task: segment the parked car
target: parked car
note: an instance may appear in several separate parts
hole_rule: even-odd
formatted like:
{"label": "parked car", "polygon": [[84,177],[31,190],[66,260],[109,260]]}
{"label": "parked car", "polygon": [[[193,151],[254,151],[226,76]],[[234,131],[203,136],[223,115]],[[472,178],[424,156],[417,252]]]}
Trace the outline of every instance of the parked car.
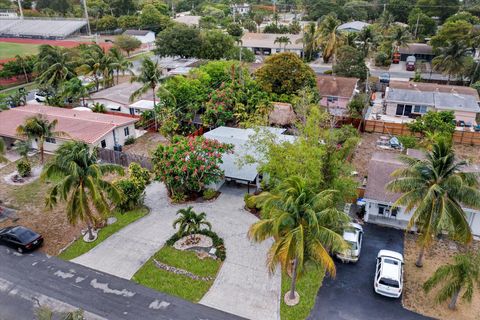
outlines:
{"label": "parked car", "polygon": [[0,229],[0,242],[15,249],[20,253],[33,250],[39,247],[43,244],[43,237],[35,232],[25,227],[21,226],[13,226]]}
{"label": "parked car", "polygon": [[408,56],[406,60],[406,70],[409,71],[415,71],[416,61],[416,60],[415,56]]}
{"label": "parked car", "polygon": [[362,226],[356,223],[350,223],[348,228],[343,232],[343,239],[348,243],[349,248],[341,252],[337,252],[335,256],[343,262],[351,262],[355,263],[359,260],[362,244],[363,234],[363,230]]}
{"label": "parked car", "polygon": [[389,250],[380,250],[377,256],[376,272],[374,282],[374,288],[375,292],[381,295],[394,298],[398,298],[401,296],[403,287],[403,266],[404,262],[403,255],[397,252]]}
{"label": "parked car", "polygon": [[49,96],[51,95],[46,92],[42,91],[37,91],[39,92],[35,92],[34,99],[38,102],[45,102],[47,101],[47,97],[51,97]]}

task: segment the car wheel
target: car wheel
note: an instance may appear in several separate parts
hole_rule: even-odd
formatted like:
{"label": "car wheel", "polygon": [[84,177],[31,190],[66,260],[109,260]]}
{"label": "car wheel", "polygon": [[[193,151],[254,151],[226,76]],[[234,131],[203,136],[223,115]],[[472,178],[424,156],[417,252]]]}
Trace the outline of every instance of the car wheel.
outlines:
{"label": "car wheel", "polygon": [[20,253],[23,253],[24,252],[22,248],[21,247],[17,247],[17,251]]}

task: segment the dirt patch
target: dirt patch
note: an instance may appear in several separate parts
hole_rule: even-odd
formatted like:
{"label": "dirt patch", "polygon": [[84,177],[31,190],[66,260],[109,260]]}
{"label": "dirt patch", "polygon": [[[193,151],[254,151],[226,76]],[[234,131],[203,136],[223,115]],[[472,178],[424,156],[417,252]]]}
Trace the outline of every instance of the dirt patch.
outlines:
{"label": "dirt patch", "polygon": [[480,164],[480,152],[478,152],[478,146],[474,146],[461,144],[454,144],[454,146],[455,154],[460,158],[475,164]]}
{"label": "dirt patch", "polygon": [[165,137],[158,133],[152,132],[148,132],[143,135],[135,140],[135,143],[130,145],[124,146],[124,152],[126,152],[143,156],[150,157],[155,150],[159,144],[168,144],[168,140]]}
{"label": "dirt patch", "polygon": [[[471,304],[459,298],[457,305],[457,310],[453,311],[448,309],[448,301],[441,304],[435,304],[435,295],[437,291],[433,290],[427,295],[422,288],[423,283],[441,266],[446,264],[452,262],[452,257],[457,253],[465,249],[460,246],[457,246],[455,242],[448,240],[438,240],[426,253],[424,259],[424,264],[422,268],[416,268],[415,263],[418,254],[415,241],[416,235],[407,234],[405,238],[405,248],[404,252],[405,264],[405,275],[403,299],[403,303],[404,307],[413,311],[432,317],[444,320],[460,319],[465,320],[469,320],[480,319],[480,292],[476,288]],[[476,251],[480,248],[480,242],[474,241],[473,246]]]}

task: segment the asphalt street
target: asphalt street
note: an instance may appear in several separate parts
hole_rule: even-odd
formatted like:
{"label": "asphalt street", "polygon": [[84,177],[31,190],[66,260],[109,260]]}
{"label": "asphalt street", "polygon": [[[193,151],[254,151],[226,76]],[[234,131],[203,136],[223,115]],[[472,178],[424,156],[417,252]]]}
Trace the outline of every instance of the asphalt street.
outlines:
{"label": "asphalt street", "polygon": [[308,319],[313,320],[371,320],[375,319],[390,320],[425,320],[429,318],[404,309],[401,303],[401,299],[395,299],[384,297],[375,293],[373,289],[373,282],[376,263],[376,257],[380,249],[388,249],[403,253],[403,231],[374,225],[365,225],[361,257],[357,264],[346,264],[336,261],[337,271],[336,279],[326,278],[323,282],[322,286],[317,295],[315,306]]}
{"label": "asphalt street", "polygon": [[31,254],[20,255],[4,246],[0,246],[0,320],[34,319],[35,308],[40,305],[49,307],[58,312],[72,311],[78,309],[84,310],[87,319],[118,319],[197,320],[205,320],[242,319],[236,316],[211,308],[190,302],[149,289],[126,280],[36,252]]}

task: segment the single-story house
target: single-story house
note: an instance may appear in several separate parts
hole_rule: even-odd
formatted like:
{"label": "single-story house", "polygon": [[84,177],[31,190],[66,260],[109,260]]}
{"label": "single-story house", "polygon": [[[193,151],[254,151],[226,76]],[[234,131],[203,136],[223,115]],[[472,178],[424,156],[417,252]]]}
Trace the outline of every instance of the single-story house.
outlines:
{"label": "single-story house", "polygon": [[262,156],[248,143],[251,137],[259,134],[263,131],[266,131],[270,134],[272,134],[278,143],[285,142],[291,142],[295,141],[296,137],[284,134],[287,129],[268,127],[262,127],[257,131],[253,129],[244,129],[221,126],[213,130],[206,132],[203,136],[208,139],[216,140],[222,143],[232,144],[234,146],[233,153],[223,155],[222,158],[223,163],[219,166],[224,172],[225,179],[217,186],[218,188],[226,181],[235,181],[235,182],[249,185],[252,184],[259,188],[260,186],[260,180],[258,168],[258,163],[248,163],[240,166],[239,161],[247,154],[257,158]]}
{"label": "single-story house", "polygon": [[151,109],[149,106],[147,109],[141,107],[149,104],[145,103],[134,105],[134,103],[142,100],[150,101],[153,105],[153,95],[152,90],[148,90],[147,92],[136,99],[132,102],[130,102],[130,95],[142,86],[142,84],[137,82],[131,83],[125,82],[99,91],[92,94],[86,101],[90,107],[96,103],[104,104],[108,112],[115,112],[137,116],[139,116],[143,111]]}
{"label": "single-story house", "polygon": [[[45,151],[52,152],[56,150],[62,143],[69,140],[82,141],[93,147],[99,147],[109,149],[117,149],[124,145],[126,139],[130,137],[136,138],[136,131],[134,125],[137,119],[122,116],[118,116],[106,114],[40,105],[26,105],[26,106],[14,108],[0,112],[0,136],[6,141],[7,147],[11,147],[16,140],[21,139],[16,133],[17,127],[25,122],[26,119],[36,116],[40,116],[44,117],[50,121],[57,120],[56,131],[67,133],[65,136],[52,138],[47,139],[44,145]],[[33,148],[37,147],[35,140],[31,143]]]}
{"label": "single-story house", "polygon": [[[285,52],[293,52],[303,58],[303,46],[302,42],[303,34],[282,34],[260,33],[245,33],[242,37],[241,41],[242,41],[241,45],[243,48],[247,48],[253,51],[257,55],[271,55],[276,53]],[[289,41],[288,43],[280,43],[275,41],[281,37],[288,37]]]}
{"label": "single-story house", "polygon": [[147,30],[127,30],[122,34],[131,36],[139,40],[142,44],[146,44],[149,45],[154,43],[155,41],[155,34],[153,31]]}
{"label": "single-story house", "polygon": [[443,111],[445,110],[454,112],[456,121],[463,121],[467,123],[475,124],[476,115],[480,113],[479,98],[478,92],[474,88],[460,86],[442,85],[431,83],[419,83],[411,82],[391,81],[389,85],[386,89],[384,103],[386,116],[391,116],[405,118],[415,118],[424,114],[428,111]]}
{"label": "single-story house", "polygon": [[249,13],[251,9],[251,7],[249,3],[242,3],[240,4],[231,4],[230,7],[232,14],[245,15]]}
{"label": "single-story house", "polygon": [[[375,152],[371,160],[368,165],[368,173],[364,199],[366,213],[364,219],[369,222],[383,224],[405,229],[413,213],[414,212],[406,212],[405,208],[401,207],[394,209],[392,207],[396,200],[399,198],[400,194],[393,193],[386,190],[385,186],[392,180],[391,174],[396,170],[405,166],[398,158],[399,154],[388,152]],[[463,208],[467,215],[467,220],[471,228],[472,232],[476,237],[480,237],[480,211],[467,208]],[[413,157],[420,158],[424,157],[423,153],[417,150],[408,149],[407,154]],[[464,170],[469,171],[480,172],[480,166],[470,166]]]}
{"label": "single-story house", "polygon": [[317,87],[321,96],[320,104],[328,109],[329,113],[336,116],[342,116],[346,115],[348,111],[347,106],[357,92],[357,84],[359,79],[355,78],[341,77],[330,75],[316,75]]}
{"label": "single-story house", "polygon": [[361,21],[351,21],[353,22],[348,22],[340,25],[337,29],[341,31],[350,32],[358,32],[362,31],[365,27],[369,26],[371,24]]}
{"label": "single-story house", "polygon": [[410,43],[406,46],[402,47],[399,48],[400,58],[401,61],[406,61],[408,56],[415,56],[417,60],[424,60],[428,62],[432,61],[435,56],[433,52],[432,46],[422,43]]}
{"label": "single-story house", "polygon": [[185,15],[181,16],[179,16],[173,19],[173,21],[180,23],[186,24],[188,26],[198,27],[200,22],[201,16]]}

